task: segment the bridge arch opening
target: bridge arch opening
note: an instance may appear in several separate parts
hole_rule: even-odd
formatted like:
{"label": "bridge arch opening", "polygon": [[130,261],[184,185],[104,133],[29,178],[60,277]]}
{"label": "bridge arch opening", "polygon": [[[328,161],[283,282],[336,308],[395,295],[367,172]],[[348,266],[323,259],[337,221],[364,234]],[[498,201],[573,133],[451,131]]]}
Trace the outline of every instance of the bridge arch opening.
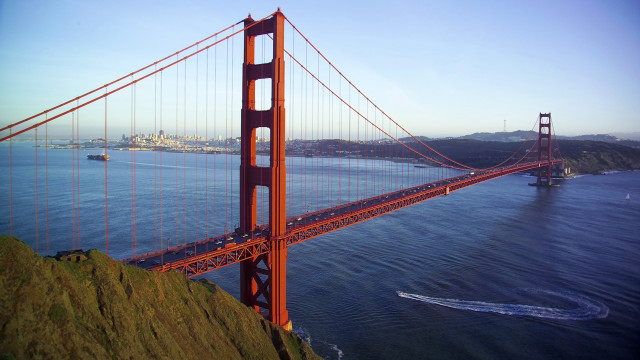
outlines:
{"label": "bridge arch opening", "polygon": [[270,63],[273,59],[273,41],[272,37],[266,34],[257,35],[253,38],[254,44],[254,56],[255,64],[265,64]]}
{"label": "bridge arch opening", "polygon": [[255,129],[255,137],[256,159],[256,166],[263,167],[270,167],[271,165],[270,153],[271,143],[270,129],[266,127],[262,127]]}
{"label": "bridge arch opening", "polygon": [[255,80],[255,99],[254,110],[259,111],[266,111],[272,108],[272,78],[263,78]]}

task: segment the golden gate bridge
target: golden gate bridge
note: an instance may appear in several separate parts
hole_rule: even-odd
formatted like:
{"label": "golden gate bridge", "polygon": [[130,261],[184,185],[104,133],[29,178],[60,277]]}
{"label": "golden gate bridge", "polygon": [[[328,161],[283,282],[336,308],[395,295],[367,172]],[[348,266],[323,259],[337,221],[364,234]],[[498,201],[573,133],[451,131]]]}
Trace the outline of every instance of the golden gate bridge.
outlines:
{"label": "golden gate bridge", "polygon": [[[551,186],[552,166],[563,163],[552,135],[551,113],[540,113],[536,119],[537,137],[522,142],[522,147],[493,167],[478,169],[460,163],[437,151],[396,122],[347,78],[280,10],[258,21],[249,17],[151,64],[68,101],[0,129],[0,143],[9,146],[7,183],[9,190],[2,200],[9,212],[8,232],[26,240],[41,253],[50,254],[52,223],[65,223],[70,248],[79,249],[86,242],[87,222],[96,229],[95,212],[89,222],[84,213],[89,204],[100,203],[100,245],[106,253],[130,242],[130,255],[121,257],[122,262],[157,271],[176,270],[192,277],[238,262],[240,269],[240,300],[278,325],[291,329],[286,304],[286,263],[288,246],[489,180],[514,173],[537,170],[537,186]],[[109,174],[110,160],[102,166],[87,165],[83,153],[92,148],[111,155],[117,149],[130,151],[128,199],[114,199],[114,193],[120,193]],[[70,155],[66,185],[50,184],[49,151],[66,151]],[[16,222],[14,216],[16,182],[27,182],[31,190],[28,221]],[[12,151],[15,142],[28,136],[35,149],[26,169]],[[114,236],[113,212],[129,212],[131,236]],[[123,118],[128,119],[130,134],[117,143],[107,139]],[[69,133],[70,144],[53,146],[49,128]],[[100,123],[101,138],[82,144],[83,136]],[[50,204],[52,193],[66,192],[70,202]],[[153,151],[153,164],[142,164],[140,151]],[[140,205],[142,194],[153,197],[153,211]],[[67,209],[62,220],[49,212],[53,206]],[[96,194],[96,173],[100,181],[104,194]],[[173,243],[167,235],[175,233]]]}

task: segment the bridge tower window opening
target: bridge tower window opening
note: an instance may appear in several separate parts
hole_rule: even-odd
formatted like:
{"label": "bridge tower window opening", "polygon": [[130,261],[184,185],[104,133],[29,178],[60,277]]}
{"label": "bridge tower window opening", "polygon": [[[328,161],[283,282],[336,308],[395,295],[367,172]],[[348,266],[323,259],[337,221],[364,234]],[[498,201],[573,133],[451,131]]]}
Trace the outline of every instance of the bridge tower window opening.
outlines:
{"label": "bridge tower window opening", "polygon": [[262,127],[255,129],[255,139],[256,158],[255,165],[259,167],[265,167],[267,168],[271,166],[270,152],[271,146],[271,133],[269,128],[265,127]]}
{"label": "bridge tower window opening", "polygon": [[272,62],[273,58],[273,41],[272,37],[267,34],[262,34],[254,37],[254,48],[255,60],[254,64],[258,65],[263,64],[268,64]]}
{"label": "bridge tower window opening", "polygon": [[272,103],[272,91],[271,93],[272,85],[272,81],[269,77],[265,79],[259,79],[255,80],[255,85],[256,96],[254,105],[254,109],[258,111],[266,111],[271,109]]}
{"label": "bridge tower window opening", "polygon": [[[257,209],[256,216],[257,226],[266,225],[268,226],[269,216],[269,188],[265,186],[256,186],[256,205]],[[251,238],[256,237],[259,235],[261,236],[263,230],[256,228],[253,232],[247,233]]]}

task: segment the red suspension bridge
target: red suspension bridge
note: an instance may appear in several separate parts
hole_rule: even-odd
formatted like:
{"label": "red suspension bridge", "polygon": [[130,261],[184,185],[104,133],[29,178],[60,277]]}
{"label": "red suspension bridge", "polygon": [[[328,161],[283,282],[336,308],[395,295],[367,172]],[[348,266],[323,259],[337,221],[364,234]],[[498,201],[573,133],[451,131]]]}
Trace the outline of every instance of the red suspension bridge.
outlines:
{"label": "red suspension bridge", "polygon": [[[509,174],[537,170],[537,185],[551,186],[552,166],[563,163],[552,137],[551,115],[540,113],[536,121],[538,137],[523,141],[521,148],[493,167],[478,169],[460,163],[433,149],[390,117],[347,78],[279,11],[260,20],[246,19],[177,52],[92,91],[0,129],[0,150],[5,152],[2,199],[5,222],[0,230],[23,238],[40,253],[92,245],[128,263],[159,271],[177,270],[193,277],[231,264],[240,263],[241,301],[281,326],[291,328],[286,306],[286,264],[288,246],[439,196]],[[21,141],[34,145],[27,159],[16,154]],[[98,151],[106,154],[92,159],[112,159],[99,166],[86,158]],[[60,144],[60,132],[72,141]],[[62,159],[62,171],[51,158]]]}

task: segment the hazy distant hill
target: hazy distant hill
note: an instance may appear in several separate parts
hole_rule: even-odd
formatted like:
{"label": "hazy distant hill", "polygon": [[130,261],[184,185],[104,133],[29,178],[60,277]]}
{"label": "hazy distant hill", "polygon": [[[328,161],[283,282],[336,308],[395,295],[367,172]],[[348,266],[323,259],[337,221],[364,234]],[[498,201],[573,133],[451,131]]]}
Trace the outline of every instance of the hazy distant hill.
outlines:
{"label": "hazy distant hill", "polygon": [[512,142],[520,142],[524,141],[528,139],[531,140],[537,138],[537,132],[530,131],[518,130],[519,131],[507,132],[501,132],[491,133],[485,132],[475,133],[468,135],[458,137],[458,139],[467,139],[483,141],[489,141]]}
{"label": "hazy distant hill", "polygon": [[[528,139],[533,140],[537,138],[538,133],[534,131],[530,131],[518,130],[519,131],[508,132],[504,132],[486,133],[488,132],[475,133],[459,137],[456,139],[467,139],[483,141],[512,142],[521,142]],[[630,138],[623,139],[613,135],[607,134],[588,134],[590,135],[568,136],[555,136],[559,140],[572,140],[595,141],[617,144],[640,149],[640,141],[633,140],[629,140]]]}
{"label": "hazy distant hill", "polygon": [[610,134],[614,136],[615,136],[620,139],[629,140],[640,141],[640,131],[636,132],[614,132]]}

